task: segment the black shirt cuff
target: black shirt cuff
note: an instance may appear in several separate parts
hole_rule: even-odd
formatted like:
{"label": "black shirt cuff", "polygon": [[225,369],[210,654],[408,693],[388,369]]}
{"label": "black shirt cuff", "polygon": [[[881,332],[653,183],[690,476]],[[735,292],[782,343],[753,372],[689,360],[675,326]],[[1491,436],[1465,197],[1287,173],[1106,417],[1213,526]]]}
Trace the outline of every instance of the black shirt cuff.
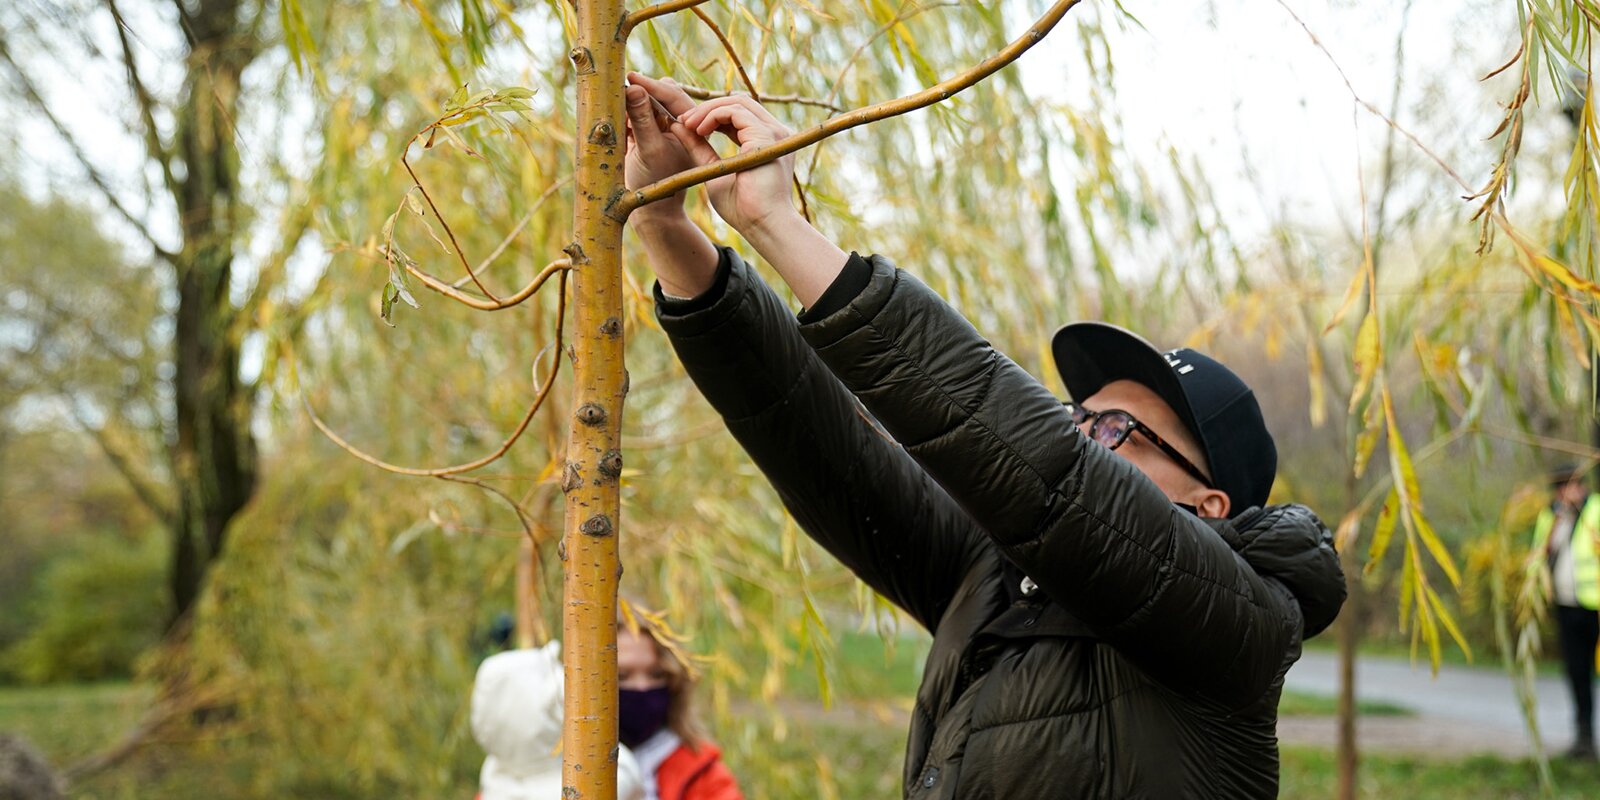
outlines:
{"label": "black shirt cuff", "polygon": [[798,319],[801,324],[808,324],[828,317],[844,308],[866,288],[872,278],[872,267],[867,260],[855,252],[851,252],[849,259],[841,272],[814,305],[800,312]]}
{"label": "black shirt cuff", "polygon": [[713,283],[707,290],[692,298],[676,298],[666,296],[657,280],[653,288],[654,299],[661,313],[670,316],[678,317],[685,316],[711,308],[726,292],[733,264],[731,248],[718,246],[719,259]]}

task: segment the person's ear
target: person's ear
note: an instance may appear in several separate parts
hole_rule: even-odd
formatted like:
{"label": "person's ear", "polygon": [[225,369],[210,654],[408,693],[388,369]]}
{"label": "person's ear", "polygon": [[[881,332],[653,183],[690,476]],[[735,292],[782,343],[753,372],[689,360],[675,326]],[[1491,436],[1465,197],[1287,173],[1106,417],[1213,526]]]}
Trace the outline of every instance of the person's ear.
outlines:
{"label": "person's ear", "polygon": [[1229,496],[1220,490],[1210,489],[1201,489],[1191,498],[1198,515],[1203,518],[1227,519],[1231,505]]}

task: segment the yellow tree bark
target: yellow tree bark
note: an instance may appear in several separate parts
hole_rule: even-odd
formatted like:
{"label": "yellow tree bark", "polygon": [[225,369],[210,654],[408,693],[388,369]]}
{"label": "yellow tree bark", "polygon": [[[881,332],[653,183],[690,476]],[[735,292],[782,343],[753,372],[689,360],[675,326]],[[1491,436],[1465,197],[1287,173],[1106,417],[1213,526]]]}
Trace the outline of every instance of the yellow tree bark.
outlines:
{"label": "yellow tree bark", "polygon": [[586,0],[577,4],[578,44],[570,53],[577,77],[577,162],[574,240],[566,249],[572,269],[575,306],[572,321],[574,401],[562,486],[567,498],[561,553],[564,560],[563,631],[566,690],[563,747],[563,800],[615,800],[617,747],[616,602],[620,565],[618,553],[621,414],[627,381],[623,360],[623,293],[621,275],[622,221],[607,215],[604,208],[623,192],[624,128],[624,45],[622,0]]}

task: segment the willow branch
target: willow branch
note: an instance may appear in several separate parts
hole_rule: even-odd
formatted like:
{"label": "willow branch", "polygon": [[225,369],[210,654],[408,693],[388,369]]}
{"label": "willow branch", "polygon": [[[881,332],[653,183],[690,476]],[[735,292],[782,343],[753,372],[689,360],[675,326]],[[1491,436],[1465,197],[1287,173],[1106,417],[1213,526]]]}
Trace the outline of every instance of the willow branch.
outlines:
{"label": "willow branch", "polygon": [[682,172],[620,196],[607,208],[607,215],[623,221],[634,209],[719,177],[763,165],[848,129],[911,112],[947,99],[972,86],[1013,62],[1044,37],[1079,0],[1056,0],[1055,4],[1019,37],[1004,48],[972,68],[916,93],[834,116],[811,128],[784,138],[772,144]]}
{"label": "willow branch", "polygon": [[625,39],[638,24],[652,19],[703,4],[707,0],[667,0],[629,13],[623,19],[619,29],[619,36]]}
{"label": "willow branch", "polygon": [[1432,160],[1456,183],[1468,192],[1475,192],[1474,187],[1470,184],[1440,156],[1427,146],[1415,135],[1358,93],[1349,78],[1333,55],[1299,15],[1283,0],[1276,1],[1305,32],[1314,46],[1324,54],[1340,77],[1354,101],[1412,142],[1418,149]]}
{"label": "willow branch", "polygon": [[[842,88],[843,82],[868,47],[874,42],[904,22],[924,12],[938,8],[959,6],[960,2],[941,2],[918,6],[901,13],[883,25],[869,37],[858,45],[844,64],[831,87],[828,95],[822,102],[824,107],[839,110],[834,104]],[[808,179],[815,172],[821,151],[820,147],[813,151],[807,171]]]}
{"label": "willow branch", "polygon": [[565,271],[562,272],[558,296],[559,300],[553,348],[548,348],[554,355],[550,374],[539,388],[534,400],[512,433],[491,453],[473,461],[446,467],[427,469],[399,466],[378,458],[356,448],[332,430],[316,413],[307,399],[304,404],[313,424],[336,445],[367,464],[398,474],[420,477],[446,477],[476,470],[497,460],[505,454],[523,434],[548,395],[559,373],[562,351],[564,319],[567,304]]}
{"label": "willow branch", "polygon": [[467,261],[452,229],[442,215],[430,195],[409,163],[409,148],[421,135],[420,131],[408,144],[400,160],[405,169],[445,231],[463,268],[482,293],[492,299],[498,299],[478,278],[476,273]]}
{"label": "willow branch", "polygon": [[[837,113],[844,111],[843,107],[824,99],[819,99],[793,94],[785,95],[762,95],[760,99],[765,104],[783,104],[815,107]],[[726,90],[720,90],[684,85],[679,86],[690,97],[700,100],[705,100],[731,96],[737,92]]]}
{"label": "willow branch", "polygon": [[720,27],[701,9],[697,7],[690,7],[691,12],[706,25],[718,40],[729,57],[750,95],[759,102],[763,100],[756,88],[735,48]]}
{"label": "willow branch", "polygon": [[416,277],[428,288],[478,310],[493,311],[506,309],[520,304],[537,292],[550,276],[558,272],[565,272],[572,268],[568,259],[560,259],[550,263],[528,284],[514,294],[502,299],[484,300],[465,293],[454,287],[416,268],[409,261],[404,265],[408,273]]}
{"label": "willow branch", "polygon": [[134,95],[144,129],[144,138],[148,157],[157,163],[161,170],[166,189],[175,197],[179,191],[179,184],[172,170],[168,152],[162,145],[154,116],[155,100],[140,77],[129,37],[129,27],[121,13],[115,0],[103,0],[113,18],[121,50],[121,54],[129,85]]}
{"label": "willow branch", "polygon": [[[479,263],[474,271],[481,274],[501,255],[532,220],[534,215],[551,196],[574,181],[573,175],[568,175],[546,188],[518,222],[489,255]],[[453,288],[460,288],[473,279],[468,274],[449,284]]]}
{"label": "willow branch", "polygon": [[690,428],[666,435],[654,436],[635,436],[624,434],[623,444],[625,451],[632,451],[671,448],[716,435],[726,427],[720,418],[705,422]]}
{"label": "willow branch", "polygon": [[73,398],[67,398],[67,404],[71,409],[71,413],[81,429],[88,433],[108,460],[132,490],[141,503],[166,525],[174,525],[178,519],[178,511],[168,500],[161,489],[133,466],[134,458],[120,449],[103,429],[92,425],[76,404]]}
{"label": "willow branch", "polygon": [[513,498],[501,490],[483,480],[471,477],[458,475],[439,475],[439,479],[472,485],[496,495],[511,507],[515,513],[527,537],[531,540],[537,541],[537,535],[526,510]]}

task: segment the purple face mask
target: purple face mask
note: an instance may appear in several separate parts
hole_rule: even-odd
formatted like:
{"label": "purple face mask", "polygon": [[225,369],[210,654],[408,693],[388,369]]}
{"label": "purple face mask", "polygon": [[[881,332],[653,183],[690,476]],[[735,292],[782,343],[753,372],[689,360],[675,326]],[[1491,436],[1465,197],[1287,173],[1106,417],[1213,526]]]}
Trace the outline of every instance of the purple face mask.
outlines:
{"label": "purple face mask", "polygon": [[665,726],[671,697],[670,690],[666,687],[647,690],[620,689],[619,712],[619,738],[622,744],[631,748],[638,746]]}

